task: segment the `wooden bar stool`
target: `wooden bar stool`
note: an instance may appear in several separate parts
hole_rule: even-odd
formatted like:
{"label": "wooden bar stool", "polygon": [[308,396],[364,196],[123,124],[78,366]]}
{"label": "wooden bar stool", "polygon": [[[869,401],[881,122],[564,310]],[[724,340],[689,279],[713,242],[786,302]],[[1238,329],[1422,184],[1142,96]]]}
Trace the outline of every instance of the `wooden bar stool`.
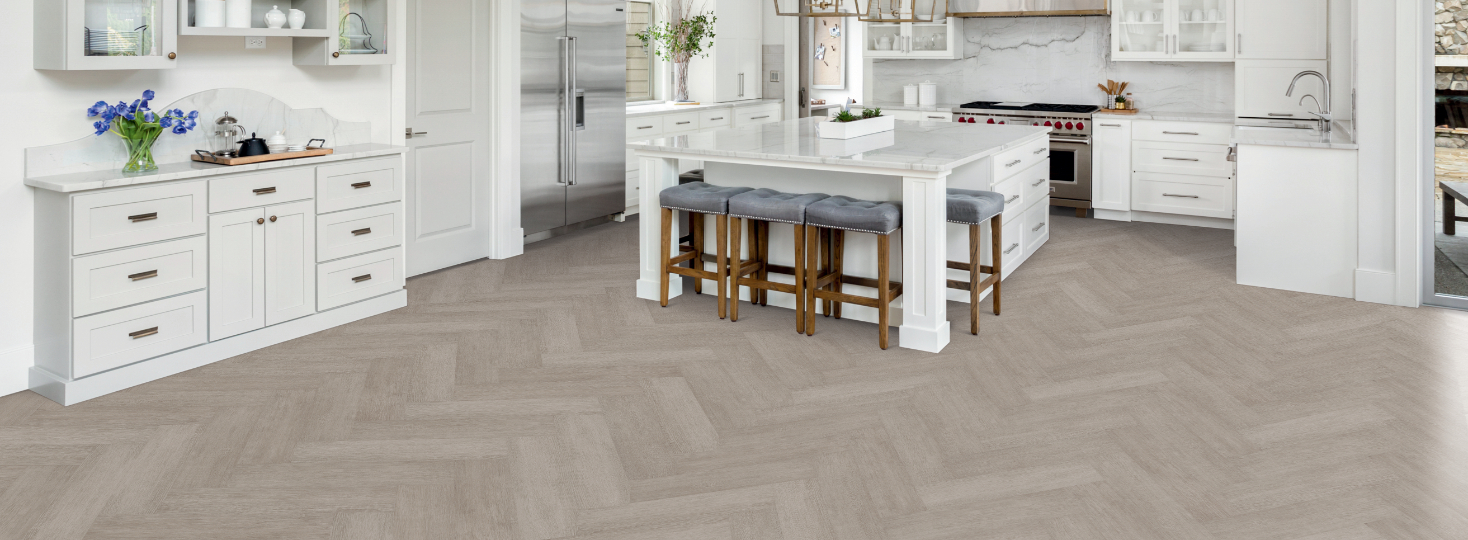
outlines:
{"label": "wooden bar stool", "polygon": [[[658,194],[661,208],[661,258],[663,265],[660,282],[660,305],[665,308],[668,304],[670,274],[676,274],[695,278],[695,290],[701,289],[701,281],[705,279],[714,280],[718,285],[717,305],[720,319],[725,318],[726,314],[728,237],[727,232],[728,206],[729,198],[753,189],[745,187],[720,187],[701,182],[692,182],[667,188]],[[717,245],[716,270],[711,272],[704,269],[703,260],[704,250],[702,228],[705,214],[717,216],[715,241]],[[675,209],[689,213],[693,234],[688,246],[678,241],[679,256],[675,257],[670,256],[673,243],[672,232],[672,222],[676,218]],[[682,268],[677,265],[689,261],[695,261],[691,268]]]}
{"label": "wooden bar stool", "polygon": [[[971,272],[968,281],[947,280],[947,288],[970,291],[971,334],[979,334],[979,314],[980,294],[989,287],[993,287],[993,312],[997,317],[1000,313],[1002,253],[1002,214],[1005,206],[1003,196],[999,193],[973,190],[947,189],[947,220],[952,223],[969,225],[969,263],[947,261],[947,268]],[[980,265],[981,224],[988,221],[991,229],[991,265]],[[988,274],[987,278],[978,279],[983,274]]]}
{"label": "wooden bar stool", "polygon": [[[752,304],[765,304],[767,291],[773,291],[792,294],[796,300],[796,333],[805,332],[804,287],[804,239],[806,210],[809,205],[829,197],[821,193],[803,194],[784,193],[769,189],[756,189],[730,198],[728,213],[731,221],[731,245],[733,262],[731,266],[731,292],[730,321],[738,322],[739,286],[750,287]],[[771,222],[789,223],[794,225],[794,266],[788,269],[771,267],[768,257],[768,229]],[[742,220],[750,224],[750,261],[742,258]],[[768,275],[770,271],[794,275],[794,284],[769,281]]]}
{"label": "wooden bar stool", "polygon": [[[806,209],[807,275],[806,290],[806,335],[813,335],[815,324],[815,301],[820,300],[832,301],[837,307],[841,303],[849,303],[878,309],[879,346],[885,350],[889,343],[889,315],[890,303],[902,294],[902,285],[890,283],[889,261],[891,235],[900,228],[902,220],[900,203],[864,201],[842,196],[835,196],[812,204]],[[876,234],[878,243],[878,275],[876,280],[843,275],[841,260],[844,256],[844,234],[848,231]],[[835,231],[831,246],[832,261],[823,271],[819,261],[820,250],[817,242],[824,231]],[[871,298],[846,294],[837,289],[840,283],[871,287],[877,289],[877,298]]]}

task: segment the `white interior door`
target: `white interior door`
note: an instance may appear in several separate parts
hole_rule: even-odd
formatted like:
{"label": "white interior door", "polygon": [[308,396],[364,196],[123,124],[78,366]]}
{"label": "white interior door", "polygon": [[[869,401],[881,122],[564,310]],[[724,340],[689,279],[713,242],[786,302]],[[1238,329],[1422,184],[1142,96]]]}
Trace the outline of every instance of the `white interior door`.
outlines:
{"label": "white interior door", "polygon": [[486,257],[491,251],[490,188],[490,54],[490,4],[488,0],[407,0],[408,35],[406,100],[411,152],[407,153],[407,273],[411,276]]}
{"label": "white interior door", "polygon": [[265,281],[264,277],[265,211],[262,207],[209,216],[209,340],[214,341],[265,327]]}
{"label": "white interior door", "polygon": [[265,208],[265,278],[266,292],[265,311],[266,325],[272,325],[315,313],[316,286],[315,221],[314,201],[308,200]]}

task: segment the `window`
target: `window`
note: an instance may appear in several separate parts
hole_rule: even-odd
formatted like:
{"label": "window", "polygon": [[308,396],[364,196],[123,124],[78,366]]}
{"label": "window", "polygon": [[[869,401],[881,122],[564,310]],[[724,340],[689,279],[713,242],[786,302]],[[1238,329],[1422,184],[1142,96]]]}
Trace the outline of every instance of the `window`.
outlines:
{"label": "window", "polygon": [[628,102],[654,100],[654,87],[652,83],[653,63],[650,52],[635,35],[647,29],[653,22],[652,2],[630,1],[627,3],[626,44],[626,97]]}

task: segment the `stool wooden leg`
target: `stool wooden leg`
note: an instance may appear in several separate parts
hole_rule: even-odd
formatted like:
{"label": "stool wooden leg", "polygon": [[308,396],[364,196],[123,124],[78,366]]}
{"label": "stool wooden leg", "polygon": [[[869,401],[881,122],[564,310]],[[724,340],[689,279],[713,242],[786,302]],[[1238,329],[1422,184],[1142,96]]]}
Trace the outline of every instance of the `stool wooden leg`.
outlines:
{"label": "stool wooden leg", "polygon": [[815,293],[820,272],[819,255],[820,257],[819,238],[823,232],[820,228],[807,226],[806,238],[807,242],[807,262],[805,286],[806,310],[806,336],[814,335],[816,303]]}
{"label": "stool wooden leg", "polygon": [[730,216],[730,243],[731,249],[729,284],[731,292],[729,302],[729,317],[731,322],[737,322],[740,296],[739,282],[742,263],[742,232],[743,224],[740,218]]}
{"label": "stool wooden leg", "polygon": [[[819,236],[820,244],[820,265],[829,273],[832,268],[833,233],[832,229],[822,230]],[[829,300],[824,300],[821,304],[822,314],[827,317],[830,317],[832,312],[832,302]],[[820,277],[820,272],[816,271],[817,277]]]}
{"label": "stool wooden leg", "polygon": [[804,333],[806,328],[805,317],[805,294],[804,283],[806,270],[805,265],[805,239],[807,227],[796,224],[794,228],[794,280],[796,291],[795,295],[796,323],[797,333]]}
{"label": "stool wooden leg", "polygon": [[878,235],[878,304],[877,308],[879,312],[879,342],[881,349],[887,350],[889,342],[889,314],[891,295],[889,284],[889,259],[890,235]]}
{"label": "stool wooden leg", "polygon": [[[690,268],[699,269],[701,270],[705,268],[702,257],[703,253],[703,239],[704,215],[697,213],[690,213],[690,225],[692,237],[692,246],[696,255],[690,262]],[[694,294],[701,294],[703,279],[699,278],[694,280]]]}
{"label": "stool wooden leg", "polygon": [[668,262],[670,258],[672,236],[672,221],[674,217],[673,211],[668,208],[663,208],[661,214],[661,243],[660,252],[661,256],[660,263],[660,306],[665,308],[668,304],[669,286],[670,275]]}
{"label": "stool wooden leg", "polygon": [[[832,286],[833,291],[839,293],[843,292],[844,262],[844,250],[845,230],[834,230],[833,245],[833,262],[832,271],[837,275]],[[842,314],[842,302],[834,302],[833,313],[834,318],[840,319]]]}
{"label": "stool wooden leg", "polygon": [[991,219],[990,223],[991,229],[991,237],[992,262],[995,279],[992,296],[993,312],[997,317],[1001,310],[1002,260],[1003,253],[1002,224],[1002,214]]}
{"label": "stool wooden leg", "polygon": [[[762,265],[758,275],[759,279],[764,281],[768,281],[769,250],[769,222],[759,222],[758,227],[759,255],[759,259]],[[759,289],[759,304],[766,307],[769,291],[764,289]]]}
{"label": "stool wooden leg", "polygon": [[727,262],[728,238],[728,215],[718,215],[716,221],[717,265],[716,279],[718,290],[717,303],[720,319],[726,318],[726,302],[729,268]]}
{"label": "stool wooden leg", "polygon": [[969,225],[969,262],[971,270],[969,280],[970,297],[971,335],[979,335],[979,323],[980,285],[982,281],[980,267],[980,225]]}

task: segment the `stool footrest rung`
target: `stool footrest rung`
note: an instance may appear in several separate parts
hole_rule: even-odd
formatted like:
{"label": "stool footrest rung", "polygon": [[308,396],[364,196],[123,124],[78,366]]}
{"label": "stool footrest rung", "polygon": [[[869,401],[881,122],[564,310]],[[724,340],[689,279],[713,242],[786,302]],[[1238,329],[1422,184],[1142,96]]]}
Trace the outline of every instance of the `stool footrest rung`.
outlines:
{"label": "stool footrest rung", "polygon": [[690,251],[669,259],[668,264],[675,265],[690,261],[696,257],[698,253]]}
{"label": "stool footrest rung", "polygon": [[[970,271],[970,264],[956,261],[947,261],[947,268],[957,270],[966,271]],[[994,268],[990,265],[980,265],[980,273],[990,274],[994,274]]]}
{"label": "stool footrest rung", "polygon": [[672,266],[667,269],[669,273],[690,277],[716,281],[719,278],[716,272],[691,268],[687,268],[675,266]]}

